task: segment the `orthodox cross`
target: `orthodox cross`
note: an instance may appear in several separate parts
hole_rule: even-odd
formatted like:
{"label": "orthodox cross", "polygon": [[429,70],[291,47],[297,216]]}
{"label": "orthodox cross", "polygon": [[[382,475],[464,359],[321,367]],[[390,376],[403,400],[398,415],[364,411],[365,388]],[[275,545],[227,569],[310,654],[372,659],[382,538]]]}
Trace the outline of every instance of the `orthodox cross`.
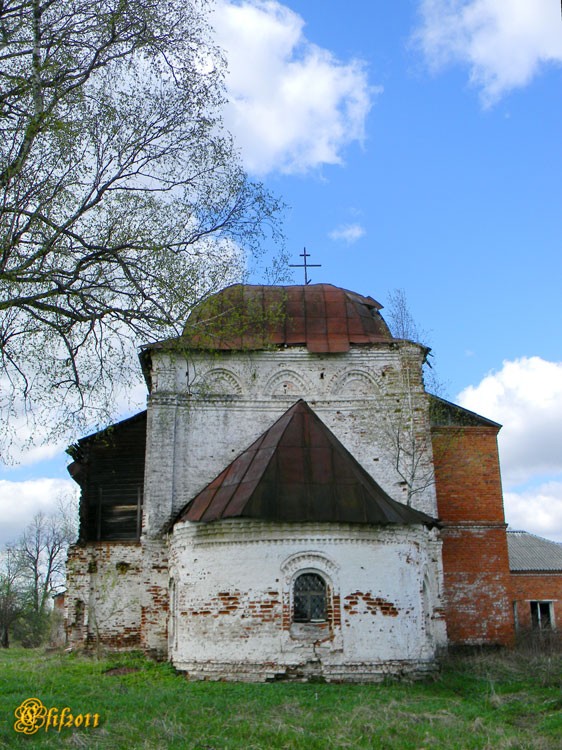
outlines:
{"label": "orthodox cross", "polygon": [[306,285],[310,285],[311,279],[308,278],[307,269],[313,267],[321,267],[321,264],[307,264],[307,258],[312,256],[306,252],[306,248],[304,248],[304,252],[298,255],[304,259],[303,264],[289,264],[289,267],[297,267],[304,268],[305,282]]}

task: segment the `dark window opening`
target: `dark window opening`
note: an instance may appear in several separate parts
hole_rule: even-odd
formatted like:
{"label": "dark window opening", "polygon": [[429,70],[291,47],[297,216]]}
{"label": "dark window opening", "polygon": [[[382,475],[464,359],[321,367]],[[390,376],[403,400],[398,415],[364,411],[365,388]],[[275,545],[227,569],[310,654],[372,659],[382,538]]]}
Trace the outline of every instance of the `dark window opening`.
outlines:
{"label": "dark window opening", "polygon": [[327,618],[327,600],[326,583],[320,575],[313,573],[306,573],[298,576],[295,581],[294,585],[293,610],[293,620],[296,622],[324,622]]}
{"label": "dark window opening", "polygon": [[539,630],[551,629],[552,625],[551,612],[551,603],[542,601],[530,601],[532,629]]}

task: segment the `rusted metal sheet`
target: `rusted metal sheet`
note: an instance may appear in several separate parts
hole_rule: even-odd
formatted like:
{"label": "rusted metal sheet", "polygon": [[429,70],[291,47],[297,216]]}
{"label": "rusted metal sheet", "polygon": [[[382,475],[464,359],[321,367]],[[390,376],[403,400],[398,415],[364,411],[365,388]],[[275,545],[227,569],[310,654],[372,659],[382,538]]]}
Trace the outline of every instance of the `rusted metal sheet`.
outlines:
{"label": "rusted metal sheet", "polygon": [[438,522],[429,516],[395,501],[378,485],[304,401],[300,399],[278,420],[186,506],[177,520],[211,522],[222,518],[247,517],[278,521],[304,522],[308,521],[374,524],[422,524],[434,527]]}
{"label": "rusted metal sheet", "polygon": [[233,285],[210,297],[194,309],[180,338],[151,345],[147,349],[181,345],[185,347],[216,350],[261,349],[273,346],[306,346],[312,353],[347,352],[351,345],[363,345],[392,340],[391,333],[379,312],[381,305],[373,299],[329,284],[283,286]]}

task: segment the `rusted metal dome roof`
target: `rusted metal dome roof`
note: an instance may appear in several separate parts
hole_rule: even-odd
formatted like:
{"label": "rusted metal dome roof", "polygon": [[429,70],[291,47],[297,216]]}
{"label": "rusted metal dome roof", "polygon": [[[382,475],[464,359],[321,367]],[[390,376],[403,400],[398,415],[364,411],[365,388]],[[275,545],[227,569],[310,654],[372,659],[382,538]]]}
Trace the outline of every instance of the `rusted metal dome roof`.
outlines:
{"label": "rusted metal dome roof", "polygon": [[209,298],[195,308],[189,317],[182,338],[189,347],[222,350],[269,348],[273,345],[286,346],[306,346],[309,351],[317,353],[348,351],[351,345],[365,345],[392,340],[391,334],[379,311],[382,307],[376,300],[329,284],[274,286],[246,285],[238,284],[227,287]]}
{"label": "rusted metal dome roof", "polygon": [[334,522],[385,525],[392,524],[438,526],[436,519],[392,499],[376,482],[304,401],[300,400],[291,407],[265,432],[230,464],[182,510],[176,521],[210,522],[228,518],[242,517],[284,522]]}

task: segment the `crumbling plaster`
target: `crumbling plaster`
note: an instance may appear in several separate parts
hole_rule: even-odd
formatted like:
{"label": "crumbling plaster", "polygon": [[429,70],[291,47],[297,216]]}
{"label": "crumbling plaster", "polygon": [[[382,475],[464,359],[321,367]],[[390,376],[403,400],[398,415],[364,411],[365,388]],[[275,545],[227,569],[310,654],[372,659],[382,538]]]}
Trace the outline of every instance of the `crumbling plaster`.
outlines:
{"label": "crumbling plaster", "polygon": [[141,544],[130,542],[98,542],[71,546],[67,560],[67,595],[65,599],[65,620],[67,624],[67,638],[70,646],[81,646],[85,644],[127,647],[140,647],[141,601],[143,588]]}
{"label": "crumbling plaster", "polygon": [[[206,525],[186,522],[177,523],[170,541],[171,604],[169,634],[169,655],[175,666],[193,676],[226,679],[273,679],[295,674],[341,680],[374,679],[387,673],[390,662],[403,673],[425,672],[433,667],[436,651],[447,643],[441,602],[442,576],[438,534],[423,527],[400,527],[391,529],[340,524],[279,524],[247,519],[234,519]],[[293,586],[296,576],[304,572],[317,572],[328,584],[328,615],[324,623],[294,623],[292,615]]]}

